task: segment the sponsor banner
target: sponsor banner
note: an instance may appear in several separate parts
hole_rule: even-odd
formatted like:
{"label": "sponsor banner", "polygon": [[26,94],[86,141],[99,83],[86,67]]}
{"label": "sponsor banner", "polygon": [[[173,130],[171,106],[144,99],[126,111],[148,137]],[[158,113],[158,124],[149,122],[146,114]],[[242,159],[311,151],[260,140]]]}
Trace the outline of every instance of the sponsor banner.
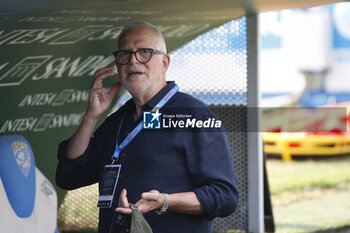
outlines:
{"label": "sponsor banner", "polygon": [[[174,3],[172,8],[165,2],[155,7],[149,7],[149,2],[143,0],[135,2],[111,2],[103,4],[96,8],[87,3],[77,9],[56,9],[37,11],[0,11],[0,52],[4,56],[0,56],[0,105],[2,114],[0,114],[0,135],[17,134],[23,135],[30,143],[36,159],[38,168],[54,183],[55,172],[57,161],[56,156],[58,143],[63,140],[69,138],[77,128],[87,107],[90,86],[94,75],[97,70],[106,66],[115,66],[112,54],[117,48],[117,39],[124,25],[130,22],[141,21],[149,21],[158,27],[166,39],[169,52],[183,45],[203,33],[232,19],[232,10],[228,7],[221,7],[223,9],[197,12]],[[118,79],[118,75],[104,80],[104,86],[107,92]],[[112,105],[127,91],[122,89],[117,95]],[[107,117],[107,113],[99,120],[98,125]],[[60,202],[63,196],[58,192]]]}

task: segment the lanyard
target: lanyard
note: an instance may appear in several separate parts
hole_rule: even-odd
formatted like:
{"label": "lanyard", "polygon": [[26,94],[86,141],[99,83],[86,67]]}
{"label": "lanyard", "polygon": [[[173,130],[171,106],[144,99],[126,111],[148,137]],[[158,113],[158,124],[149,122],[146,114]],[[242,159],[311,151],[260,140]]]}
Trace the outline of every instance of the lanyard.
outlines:
{"label": "lanyard", "polygon": [[[126,112],[125,111],[118,129],[116,142],[116,146],[115,151],[113,155],[113,163],[115,160],[116,162],[119,157],[120,152],[128,145],[143,128],[144,123],[143,119],[123,141],[119,146],[118,144],[118,140],[121,127],[124,121],[125,116]],[[151,111],[152,112],[156,112],[160,110],[168,101],[170,99],[175,95],[178,90],[178,86],[176,84],[158,103]]]}

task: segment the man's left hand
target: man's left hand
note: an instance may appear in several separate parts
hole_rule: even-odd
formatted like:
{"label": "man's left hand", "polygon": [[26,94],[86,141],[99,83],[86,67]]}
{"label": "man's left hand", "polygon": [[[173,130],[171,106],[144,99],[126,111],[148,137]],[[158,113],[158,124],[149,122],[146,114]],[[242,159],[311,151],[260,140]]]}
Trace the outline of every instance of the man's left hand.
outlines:
{"label": "man's left hand", "polygon": [[[142,193],[141,198],[135,205],[139,208],[137,209],[142,213],[146,213],[150,211],[160,209],[162,206],[164,202],[164,196],[156,190],[150,190],[152,191]],[[114,209],[118,212],[122,214],[130,214],[133,212],[132,211],[129,205],[127,197],[127,193],[126,189],[123,189],[120,195],[118,204],[118,208]]]}

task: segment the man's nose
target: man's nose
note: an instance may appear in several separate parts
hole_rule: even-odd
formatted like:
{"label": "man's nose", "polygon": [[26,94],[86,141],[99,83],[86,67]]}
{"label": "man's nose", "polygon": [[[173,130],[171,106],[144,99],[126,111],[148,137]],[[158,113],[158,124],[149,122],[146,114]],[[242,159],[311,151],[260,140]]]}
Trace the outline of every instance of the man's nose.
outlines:
{"label": "man's nose", "polygon": [[130,59],[129,64],[139,63],[139,62],[136,58],[136,53],[131,53],[130,55]]}

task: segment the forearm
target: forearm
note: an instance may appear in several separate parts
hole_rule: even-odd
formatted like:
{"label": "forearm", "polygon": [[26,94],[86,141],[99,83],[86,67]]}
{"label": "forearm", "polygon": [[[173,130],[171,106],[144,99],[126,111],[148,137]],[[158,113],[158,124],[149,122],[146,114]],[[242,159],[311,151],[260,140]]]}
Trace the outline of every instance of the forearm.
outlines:
{"label": "forearm", "polygon": [[195,193],[193,192],[185,192],[181,193],[177,193],[169,194],[169,211],[172,211],[181,213],[199,215],[203,213],[203,211],[200,203]]}
{"label": "forearm", "polygon": [[[188,214],[199,215],[203,213],[201,205],[196,196],[195,192],[184,192],[182,193],[177,193],[169,194],[168,211],[171,211]],[[153,210],[158,210],[162,207],[165,202],[164,196],[159,191],[155,190],[151,190],[151,191],[143,193],[140,200],[135,204],[138,208],[141,213],[146,213]],[[116,211],[123,214],[131,214],[132,211],[128,203],[127,194],[127,190],[124,189],[119,197],[118,207]]]}
{"label": "forearm", "polygon": [[78,157],[85,152],[89,143],[92,134],[95,126],[99,118],[109,107],[116,94],[121,86],[121,82],[116,82],[107,94],[103,86],[103,80],[107,78],[115,75],[114,70],[113,72],[114,66],[109,67],[105,67],[97,71],[94,76],[93,82],[90,89],[89,94],[89,102],[87,111],[77,131],[72,137],[69,142],[67,147],[66,154],[68,158],[74,159]]}
{"label": "forearm", "polygon": [[93,156],[95,147],[93,146],[89,149],[88,153],[84,151],[84,154],[80,156],[76,159],[71,159],[67,158],[66,153],[69,140],[65,140],[59,144],[58,151],[58,161],[55,180],[58,187],[66,190],[70,190],[78,188],[84,186],[92,184],[98,181],[96,157]]}
{"label": "forearm", "polygon": [[67,146],[66,152],[66,156],[71,159],[74,159],[78,157],[85,152],[87,148],[92,134],[97,121],[97,119],[92,118],[85,114],[80,125],[78,129],[71,138]]}

